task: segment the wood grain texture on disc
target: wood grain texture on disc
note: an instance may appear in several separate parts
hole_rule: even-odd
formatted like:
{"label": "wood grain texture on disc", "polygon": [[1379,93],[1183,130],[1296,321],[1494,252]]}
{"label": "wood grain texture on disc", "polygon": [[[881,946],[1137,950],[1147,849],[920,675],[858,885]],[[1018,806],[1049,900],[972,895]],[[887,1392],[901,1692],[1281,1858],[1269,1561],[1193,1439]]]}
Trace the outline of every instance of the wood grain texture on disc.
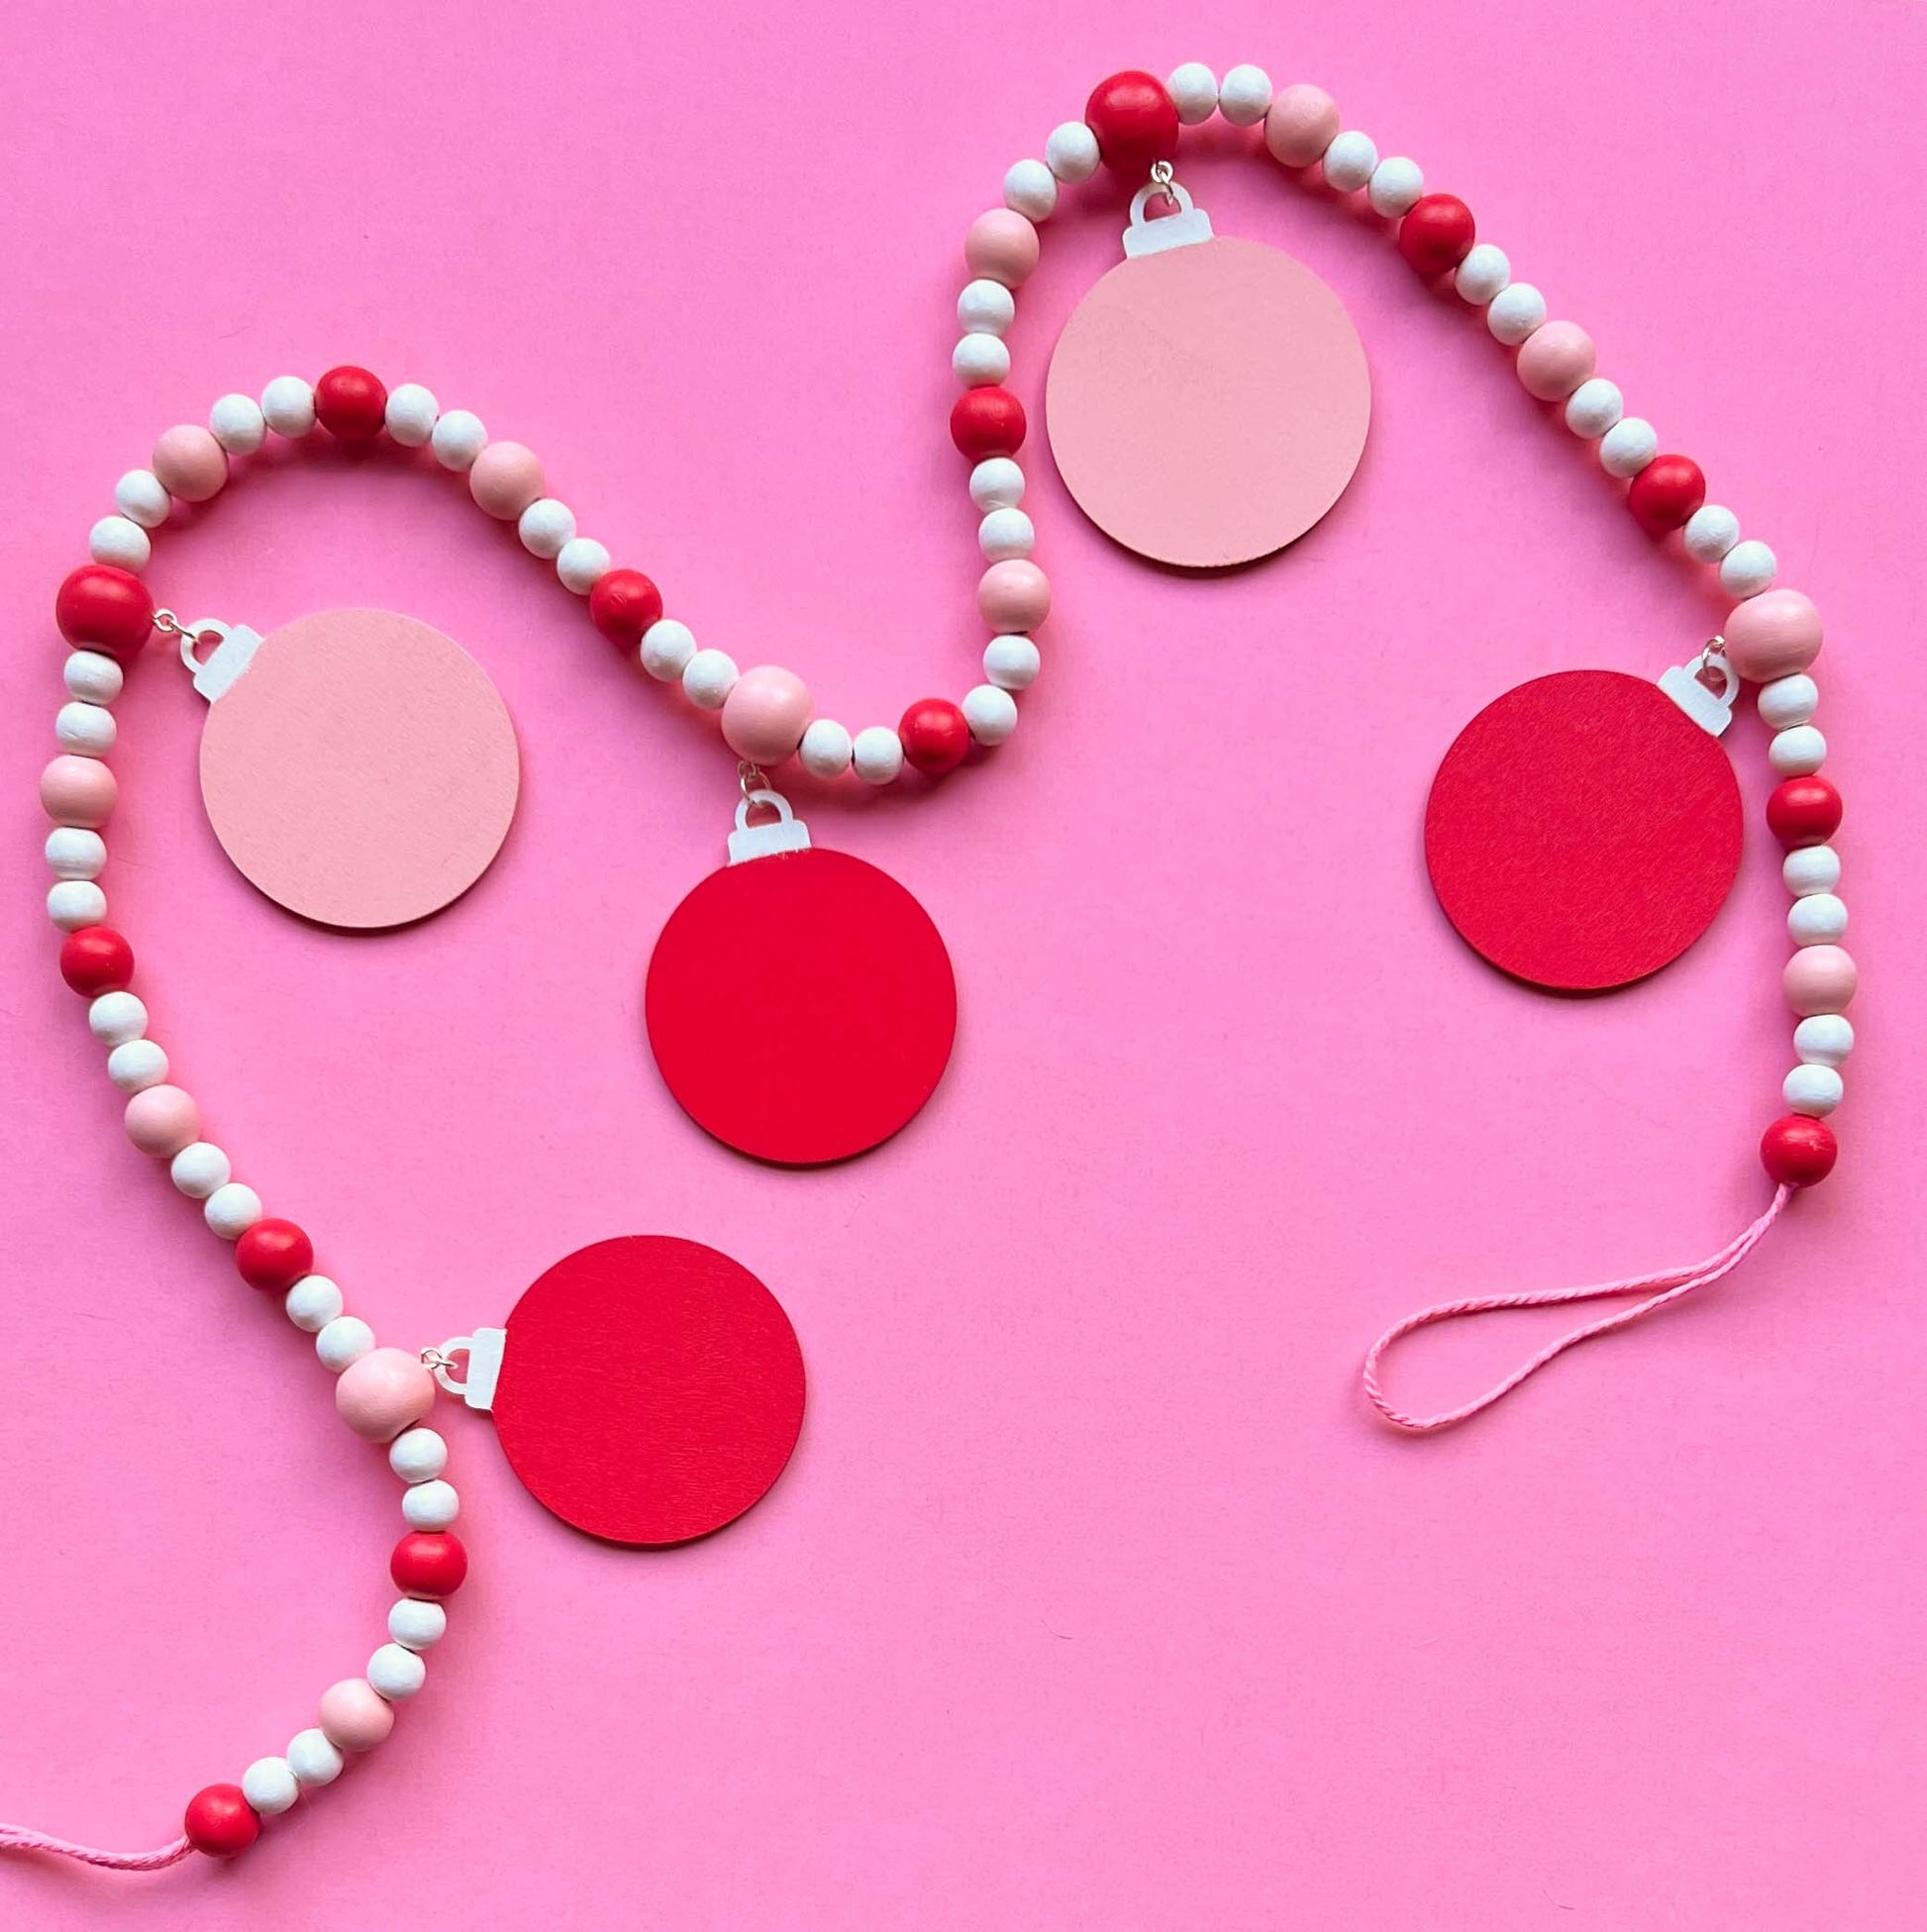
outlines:
{"label": "wood grain texture on disc", "polygon": [[210,704],[200,749],[200,785],[213,830],[233,863],[264,895],[299,915],[340,929],[393,928],[436,912],[467,890],[495,859],[512,821],[519,789],[519,754],[506,706],[479,664],[452,640],[413,618],[380,610],[337,610],[307,616],[268,634],[235,684]]}
{"label": "wood grain texture on disc", "polygon": [[674,1237],[614,1238],[580,1250],[551,1268],[523,1294],[511,1314],[492,1411],[504,1451],[519,1479],[553,1513],[591,1535],[628,1546],[664,1546],[704,1536],[735,1520],[762,1497],[782,1473],[798,1439],[805,1403],[804,1368],[794,1332],[780,1304],[754,1274],[714,1249]]}
{"label": "wood grain texture on disc", "polygon": [[844,853],[817,848],[735,864],[708,876],[681,901],[659,937],[648,970],[645,1010],[651,1048],[672,1096],[706,1132],[744,1153],[784,1166],[838,1161],[872,1148],[904,1126],[930,1098],[948,1064],[956,1030],[957,996],[951,962],[936,927],[914,897],[885,871]]}
{"label": "wood grain texture on disc", "polygon": [[1425,817],[1426,862],[1441,907],[1465,939],[1493,965],[1533,984],[1569,991],[1599,990],[1634,981],[1673,962],[1699,938],[1723,904],[1737,875],[1743,837],[1743,807],[1730,760],[1720,744],[1650,681],[1615,670],[1574,670],[1533,678],[1479,711],[1451,746],[1432,784]]}
{"label": "wood grain texture on disc", "polygon": [[1362,342],[1338,296],[1304,264],[1265,244],[1224,237],[1124,261],[1110,269],[1079,302],[1056,345],[1045,389],[1051,451],[1068,491],[1092,522],[1129,550],[1162,562],[1192,567],[1228,567],[1268,555],[1300,537],[1330,511],[1352,478],[1364,449],[1369,417],[1369,378]]}

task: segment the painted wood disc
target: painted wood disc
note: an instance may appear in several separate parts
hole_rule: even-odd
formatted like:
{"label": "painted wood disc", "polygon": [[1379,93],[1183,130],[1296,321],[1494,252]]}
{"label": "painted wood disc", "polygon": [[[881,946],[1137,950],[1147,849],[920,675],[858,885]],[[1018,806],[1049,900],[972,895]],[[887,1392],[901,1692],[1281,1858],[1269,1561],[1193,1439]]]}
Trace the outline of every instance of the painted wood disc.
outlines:
{"label": "painted wood disc", "polygon": [[918,901],[887,873],[847,854],[815,848],[733,864],[703,879],[678,905],[659,937],[648,970],[644,1011],[651,1048],[672,1096],[703,1129],[741,1152],[783,1166],[835,1162],[872,1148],[901,1129],[928,1101],[949,1063],[957,1021],[956,985],[944,940]]}
{"label": "painted wood disc", "polygon": [[753,1273],[714,1249],[676,1237],[641,1236],[608,1240],[577,1251],[549,1270],[523,1294],[509,1317],[492,1411],[504,1452],[518,1476],[547,1509],[589,1535],[631,1546],[667,1546],[709,1534],[735,1520],[762,1497],[784,1470],[798,1438],[805,1404],[804,1366],[795,1334],[779,1302]]}
{"label": "painted wood disc", "polygon": [[1600,990],[1634,981],[1673,962],[1699,938],[1723,904],[1738,872],[1744,816],[1735,774],[1722,745],[1651,681],[1613,670],[1572,670],[1536,678],[1507,692],[1477,714],[1449,749],[1432,785],[1425,816],[1425,860],[1442,908],[1463,937],[1490,963],[1526,981],[1562,991]]}
{"label": "painted wood disc", "polygon": [[451,639],[413,618],[389,612],[349,608],[306,616],[266,635],[238,678],[211,703],[200,748],[200,785],[213,830],[234,864],[266,896],[296,914],[337,928],[370,930],[399,926],[435,913],[466,891],[494,860],[512,821],[519,789],[519,755],[507,708],[480,665]]}
{"label": "painted wood disc", "polygon": [[1311,270],[1274,247],[1221,237],[1122,261],[1108,271],[1079,302],[1057,343],[1046,383],[1046,414],[1052,453],[1068,491],[1091,521],[1125,548],[1161,562],[1192,567],[1227,567],[1265,557],[1302,536],[1332,508],[1352,478],[1364,449],[1369,416],[1369,377],[1360,337],[1338,296]]}

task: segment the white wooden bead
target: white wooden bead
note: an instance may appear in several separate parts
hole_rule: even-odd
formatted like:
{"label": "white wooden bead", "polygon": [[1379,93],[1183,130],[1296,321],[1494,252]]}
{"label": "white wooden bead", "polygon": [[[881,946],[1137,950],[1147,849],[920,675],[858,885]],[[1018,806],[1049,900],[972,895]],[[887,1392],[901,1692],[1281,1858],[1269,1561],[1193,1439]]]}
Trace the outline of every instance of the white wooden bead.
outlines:
{"label": "white wooden bead", "polygon": [[1784,1103],[1793,1112],[1812,1117],[1823,1117],[1834,1112],[1844,1097],[1844,1082],[1839,1071],[1830,1066],[1814,1063],[1802,1063],[1787,1073],[1782,1085]]}
{"label": "white wooden bead", "polygon": [[870,784],[880,786],[896,779],[902,769],[903,754],[901,742],[894,728],[879,725],[865,728],[858,733],[853,742],[853,766],[859,777]]}
{"label": "white wooden bead", "polygon": [[1796,1027],[1793,1038],[1795,1049],[1804,1063],[1836,1068],[1851,1055],[1856,1040],[1852,1022],[1843,1014],[1820,1014],[1802,1019]]}
{"label": "white wooden bead", "polygon": [[459,1509],[458,1493],[453,1485],[437,1476],[412,1485],[403,1492],[402,1509],[404,1520],[414,1529],[434,1532],[448,1529],[458,1519]]}
{"label": "white wooden bead", "polygon": [[144,1037],[126,1042],[113,1048],[108,1057],[107,1069],[111,1082],[122,1091],[132,1093],[162,1083],[168,1074],[168,1057],[158,1043]]}
{"label": "white wooden bead", "polygon": [[564,547],[576,534],[576,517],[567,505],[553,497],[543,497],[530,504],[522,513],[517,526],[519,538],[525,550],[535,557],[550,560],[557,559]]}
{"label": "white wooden bead", "polygon": [[76,650],[66,658],[63,667],[63,681],[70,695],[76,699],[100,705],[110,705],[120,696],[124,687],[124,670],[114,659],[104,654],[88,650]]}
{"label": "white wooden bead", "polygon": [[980,278],[965,284],[958,299],[957,313],[960,324],[965,331],[1002,336],[1015,319],[1015,299],[1011,290],[1003,284],[986,278]]}
{"label": "white wooden bead", "polygon": [[720,710],[738,679],[738,666],[728,654],[716,648],[703,648],[694,654],[684,668],[681,681],[684,693],[692,703],[706,710]]}
{"label": "white wooden bead", "polygon": [[1020,634],[1006,634],[991,638],[983,653],[982,667],[987,681],[1006,690],[1015,691],[1027,689],[1037,676],[1041,667],[1039,649],[1030,637]]}
{"label": "white wooden bead", "polygon": [[250,455],[259,450],[265,441],[266,425],[262,408],[253,397],[239,393],[230,393],[219,398],[209,412],[208,427],[224,450],[231,455]]}
{"label": "white wooden bead", "polygon": [[388,1458],[391,1470],[403,1481],[412,1484],[430,1482],[441,1476],[447,1466],[449,1454],[446,1440],[433,1428],[418,1426],[406,1430],[390,1444]]}
{"label": "white wooden bead", "polygon": [[1774,770],[1781,776],[1805,775],[1818,771],[1824,763],[1827,748],[1824,736],[1815,726],[1804,724],[1781,730],[1769,742],[1768,757]]}
{"label": "white wooden bead", "polygon": [[1424,175],[1418,164],[1408,156],[1389,156],[1379,161],[1368,185],[1368,201],[1374,212],[1386,217],[1401,217],[1420,199],[1424,191]]}
{"label": "white wooden bead", "polygon": [[1540,290],[1532,283],[1513,281],[1496,293],[1486,308],[1486,325],[1490,334],[1501,343],[1510,346],[1521,344],[1547,320],[1547,304]]}
{"label": "white wooden bead", "polygon": [[1073,184],[1088,180],[1099,164],[1100,154],[1095,134],[1080,120],[1058,125],[1046,142],[1045,159],[1059,182]]}
{"label": "white wooden bead", "polygon": [[89,555],[92,560],[126,569],[137,574],[146,568],[152,557],[152,542],[142,525],[124,515],[117,514],[100,518],[90,530],[88,542]]}
{"label": "white wooden bead", "polygon": [[560,582],[574,594],[586,596],[611,566],[612,560],[608,549],[598,541],[577,535],[563,546],[556,560],[557,573]]}
{"label": "white wooden bead", "polygon": [[1004,176],[1003,195],[1005,205],[1035,223],[1047,220],[1056,210],[1059,190],[1057,178],[1045,162],[1032,158],[1025,158],[1013,163]]}
{"label": "white wooden bead", "polygon": [[1219,107],[1219,84],[1211,67],[1201,62],[1185,62],[1176,67],[1167,78],[1166,87],[1176,107],[1180,125],[1197,126],[1209,120]]}
{"label": "white wooden bead", "polygon": [[291,1323],[303,1332],[317,1334],[343,1313],[345,1302],[343,1291],[333,1279],[321,1274],[311,1274],[301,1278],[288,1289],[284,1301],[284,1310]]}
{"label": "white wooden bead", "polygon": [[316,1353],[323,1365],[338,1374],[375,1347],[375,1337],[369,1325],[358,1317],[343,1314],[328,1322],[316,1335]]}
{"label": "white wooden bead", "polygon": [[1271,80],[1265,70],[1251,63],[1240,63],[1227,70],[1218,89],[1218,107],[1224,118],[1235,127],[1250,127],[1262,122],[1272,103],[1273,91]]}
{"label": "white wooden bead", "polygon": [[397,1643],[380,1646],[370,1657],[365,1674],[368,1681],[381,1696],[390,1701],[400,1701],[415,1696],[422,1688],[426,1678],[426,1666],[420,1654]]}
{"label": "white wooden bead", "polygon": [[1476,243],[1463,259],[1455,275],[1455,288],[1461,297],[1474,306],[1488,305],[1510,282],[1510,263],[1505,252],[1488,243]]}
{"label": "white wooden bead", "polygon": [[233,1241],[262,1218],[263,1206],[256,1191],[243,1183],[230,1180],[217,1186],[206,1198],[203,1213],[209,1229],[222,1239]]}
{"label": "white wooden bead", "polygon": [[986,560],[995,561],[1031,557],[1035,546],[1035,533],[1031,518],[1019,508],[1000,508],[988,512],[979,523],[978,538],[980,550]]}
{"label": "white wooden bead", "polygon": [[114,494],[116,504],[121,514],[146,530],[152,530],[165,522],[170,511],[171,501],[164,487],[151,470],[139,468],[124,473],[116,484]]}
{"label": "white wooden bead", "polygon": [[169,1167],[170,1179],[178,1191],[189,1198],[207,1200],[231,1180],[232,1165],[227,1153],[215,1144],[201,1140],[192,1144],[174,1156]]}
{"label": "white wooden bead", "polygon": [[405,1597],[396,1601],[388,1615],[387,1624],[392,1640],[413,1652],[426,1652],[440,1642],[447,1630],[447,1611],[442,1603],[425,1599]]}
{"label": "white wooden bead", "polygon": [[90,1003],[87,1015],[89,1029],[95,1039],[110,1049],[117,1048],[145,1036],[150,1017],[148,1009],[138,995],[126,990],[102,993]]}
{"label": "white wooden bead", "polygon": [[1719,579],[1723,590],[1738,600],[1753,596],[1770,588],[1775,580],[1778,563],[1772,548],[1760,540],[1746,540],[1735,544],[1719,562]]}
{"label": "white wooden bead", "polygon": [[388,432],[397,444],[409,448],[420,448],[430,443],[440,416],[439,402],[433,393],[421,383],[402,383],[388,393],[383,418]]}
{"label": "white wooden bead", "polygon": [[1622,392],[1617,384],[1606,378],[1594,376],[1581,383],[1569,398],[1565,407],[1565,420],[1569,429],[1580,438],[1595,439],[1602,436],[1624,417],[1624,401]]}
{"label": "white wooden bead", "polygon": [[444,467],[459,473],[469,469],[488,442],[486,429],[478,415],[466,410],[455,410],[439,416],[430,437],[430,446],[436,460]]}
{"label": "white wooden bead", "polygon": [[111,712],[102,706],[79,700],[73,700],[60,707],[55,717],[54,736],[61,750],[80,756],[100,758],[113,748],[117,735],[116,722]]}
{"label": "white wooden bead", "polygon": [[1638,417],[1624,418],[1605,434],[1599,445],[1599,460],[1608,473],[1621,478],[1629,478],[1636,475],[1652,461],[1658,450],[1657,434],[1650,422]]}
{"label": "white wooden bead", "polygon": [[106,862],[106,849],[99,833],[79,827],[54,827],[49,832],[45,845],[45,853],[50,869],[60,879],[89,880],[97,878]]}
{"label": "white wooden bead", "polygon": [[290,1742],[285,1753],[289,1767],[297,1780],[305,1789],[328,1785],[341,1775],[345,1764],[343,1755],[318,1727],[299,1732]]}
{"label": "white wooden bead", "polygon": [[294,440],[305,437],[314,430],[316,422],[314,389],[308,381],[296,375],[281,375],[270,380],[263,389],[260,400],[264,420],[268,428],[284,438]]}
{"label": "white wooden bead", "polygon": [[648,673],[659,681],[679,682],[697,648],[693,635],[687,626],[678,620],[662,617],[645,631],[640,648],[641,662]]}
{"label": "white wooden bead", "polygon": [[981,511],[1016,507],[1021,504],[1025,490],[1025,476],[1020,466],[1009,457],[992,457],[979,461],[970,472],[968,490],[972,503]]}
{"label": "white wooden bead", "polygon": [[1717,503],[1706,503],[1694,512],[1683,527],[1681,538],[1686,554],[1695,560],[1716,565],[1739,542],[1741,525],[1735,513],[1725,506]]}
{"label": "white wooden bead", "polygon": [[1788,934],[1794,945],[1802,947],[1821,944],[1838,944],[1844,939],[1849,925],[1849,913],[1845,902],[1832,892],[1816,892],[1796,897],[1788,908],[1786,920]]}
{"label": "white wooden bead", "polygon": [[1756,701],[1761,718],[1772,730],[1780,731],[1809,722],[1817,709],[1818,689],[1814,680],[1803,671],[1763,684],[1759,689]]}
{"label": "white wooden bead", "polygon": [[979,331],[964,334],[956,346],[952,359],[953,372],[964,386],[972,387],[1002,383],[1011,371],[1011,353],[998,335]]}
{"label": "white wooden bead", "polygon": [[964,696],[960,707],[974,741],[985,746],[1000,746],[1013,734],[1018,721],[1018,711],[1015,701],[1007,689],[992,683],[985,683],[971,688]]}
{"label": "white wooden bead", "polygon": [[1842,868],[1838,854],[1829,846],[1823,844],[1790,850],[1782,860],[1782,877],[1788,891],[1797,896],[1832,892],[1839,882]]}
{"label": "white wooden bead", "polygon": [[285,1757],[267,1757],[253,1762],[242,1775],[241,1787],[248,1804],[255,1813],[266,1816],[277,1815],[286,1811],[298,1800],[301,1786]]}
{"label": "white wooden bead", "polygon": [[853,753],[853,739],[847,728],[835,720],[821,718],[813,720],[805,730],[798,751],[799,761],[806,771],[820,779],[837,779],[850,769]]}
{"label": "white wooden bead", "polygon": [[58,879],[50,887],[46,903],[49,920],[58,931],[71,932],[105,923],[107,902],[103,889],[91,879]]}
{"label": "white wooden bead", "polygon": [[1367,184],[1378,161],[1377,150],[1371,139],[1361,131],[1347,130],[1336,136],[1326,151],[1323,160],[1324,177],[1334,189],[1344,193],[1354,192]]}

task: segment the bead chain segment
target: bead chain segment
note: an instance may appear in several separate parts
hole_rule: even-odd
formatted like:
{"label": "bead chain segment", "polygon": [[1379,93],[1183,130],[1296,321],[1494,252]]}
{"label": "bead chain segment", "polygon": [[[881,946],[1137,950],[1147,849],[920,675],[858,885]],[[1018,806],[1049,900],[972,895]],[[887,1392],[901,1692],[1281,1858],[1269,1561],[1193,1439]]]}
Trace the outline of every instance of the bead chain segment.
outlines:
{"label": "bead chain segment", "polygon": [[1185,63],[1165,82],[1143,72],[1116,73],[1004,179],[1002,204],[966,230],[951,437],[966,458],[984,567],[976,599],[993,634],[982,656],[984,680],[963,698],[914,703],[898,725],[850,730],[814,713],[807,685],[779,665],[739,670],[727,653],[699,646],[643,572],[621,567],[547,488],[541,460],[413,382],[390,391],[360,367],[273,379],[258,398],[224,395],[202,425],[165,431],[148,468],[127,472],[88,541],[91,560],[60,585],[54,618],[70,645],[54,757],[41,777],[62,976],[88,1005],[136,1149],[168,1162],[175,1186],[199,1201],[250,1284],[275,1293],[336,1374],[338,1408],[358,1435],[389,1442],[408,1528],[390,1563],[401,1597],[365,1673],[324,1692],[315,1728],[189,1803],[183,1838],[158,1854],[100,1854],[0,1827],[0,1843],[147,1870],[191,1850],[229,1856],[254,1841],[261,1817],[279,1812],[389,1734],[395,1703],[415,1694],[466,1568],[442,1437],[419,1423],[434,1401],[429,1370],[402,1350],[381,1349],[314,1263],[309,1238],[239,1182],[148,1030],[128,941],[106,925],[104,827],[117,799],[110,767],[124,664],[149,642],[155,610],[140,578],[174,502],[205,502],[229,481],[231,459],[257,452],[268,434],[424,446],[578,596],[599,631],[720,722],[732,751],[765,768],[793,755],[813,776],[891,783],[906,764],[938,776],[1015,730],[1015,698],[1039,673],[1035,633],[1051,609],[1017,457],[1028,431],[1004,339],[1061,191],[1106,166],[1134,185],[1176,153],[1179,130],[1211,119],[1262,129],[1265,148],[1283,166],[1369,201],[1415,272],[1451,283],[1515,356],[1521,385],[1552,405],[1627,490],[1628,510],[1655,537],[1673,532],[1735,599],[1722,646],[1736,672],[1757,684],[1778,785],[1767,804],[1768,825],[1783,847],[1793,954],[1782,974],[1798,1060],[1782,1086],[1788,1113],[1766,1130],[1761,1160],[1779,1187],[1809,1186],[1830,1172],[1838,1149],[1824,1118],[1841,1102],[1856,980],[1832,837],[1841,819],[1808,669],[1823,643],[1819,613],[1800,591],[1775,587],[1776,558],[1706,494],[1698,464],[1661,451],[1652,424],[1626,414],[1620,386],[1597,373],[1594,343],[1579,325],[1557,319],[1455,195],[1427,192],[1419,164],[1345,127],[1332,97],[1304,83],[1275,92],[1263,69]]}

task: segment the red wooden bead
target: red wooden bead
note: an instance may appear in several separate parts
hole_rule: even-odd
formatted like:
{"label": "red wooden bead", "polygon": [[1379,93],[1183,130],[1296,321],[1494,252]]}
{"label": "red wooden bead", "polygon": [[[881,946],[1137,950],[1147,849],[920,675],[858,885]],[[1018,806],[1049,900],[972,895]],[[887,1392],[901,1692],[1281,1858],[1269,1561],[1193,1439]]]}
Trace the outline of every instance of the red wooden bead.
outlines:
{"label": "red wooden bead", "polygon": [[54,615],[57,628],[68,644],[100,649],[120,658],[131,657],[145,647],[152,627],[153,603],[151,593],[137,575],[116,566],[89,563],[70,572],[56,591]]}
{"label": "red wooden bead", "polygon": [[949,700],[934,698],[916,702],[903,714],[898,730],[906,758],[920,772],[937,777],[958,768],[967,755],[971,741],[967,722],[959,706]]}
{"label": "red wooden bead", "polygon": [[1475,237],[1475,221],[1468,205],[1456,196],[1440,193],[1423,195],[1402,218],[1397,235],[1397,247],[1402,256],[1419,273],[1432,278],[1457,267],[1471,250]]}
{"label": "red wooden bead", "polygon": [[347,442],[365,442],[377,436],[384,426],[387,395],[384,385],[368,370],[353,365],[340,365],[325,372],[315,384],[315,405],[318,422],[338,438]]}
{"label": "red wooden bead", "polygon": [[1761,1138],[1761,1159],[1770,1177],[1777,1183],[1797,1187],[1811,1186],[1827,1177],[1836,1163],[1839,1144],[1829,1127],[1821,1120],[1790,1114],[1773,1123]]}
{"label": "red wooden bead", "polygon": [[133,950],[124,936],[110,928],[99,926],[79,929],[66,937],[60,949],[59,967],[63,979],[74,992],[91,999],[105,992],[122,990],[131,984],[135,964]]}
{"label": "red wooden bead", "polygon": [[219,1783],[203,1788],[189,1801],[183,1818],[184,1833],[195,1850],[212,1857],[230,1858],[254,1845],[259,1834],[259,1819],[237,1784]]}
{"label": "red wooden bead", "polygon": [[1844,804],[1836,787],[1824,777],[1814,774],[1784,779],[1770,796],[1766,807],[1769,827],[1784,846],[1791,848],[1825,843],[1841,825]]}
{"label": "red wooden bead", "polygon": [[1154,162],[1175,158],[1180,129],[1176,107],[1164,81],[1144,70],[1125,70],[1103,79],[1088,97],[1083,118],[1097,138],[1101,159],[1110,169],[1135,183],[1148,176]]}
{"label": "red wooden bead", "polygon": [[395,1585],[407,1593],[431,1597],[448,1596],[459,1589],[467,1574],[467,1558],[462,1544],[452,1534],[444,1532],[414,1532],[403,1537],[391,1554],[390,1573]]}
{"label": "red wooden bead", "polygon": [[628,649],[638,645],[644,633],[663,616],[663,602],[659,589],[647,575],[630,567],[608,570],[594,585],[589,596],[589,614],[598,631],[613,643]]}
{"label": "red wooden bead", "polygon": [[966,389],[956,401],[950,416],[950,432],[957,449],[973,462],[995,456],[1013,456],[1023,445],[1027,432],[1027,418],[1020,400],[1008,390],[994,384]]}
{"label": "red wooden bead", "polygon": [[234,1246],[238,1270],[250,1286],[282,1293],[313,1271],[314,1256],[311,1240],[299,1226],[285,1219],[266,1218],[246,1229]]}
{"label": "red wooden bead", "polygon": [[1659,454],[1631,481],[1626,504],[1636,519],[1648,533],[1657,536],[1684,525],[1705,500],[1705,478],[1698,464],[1684,456]]}

